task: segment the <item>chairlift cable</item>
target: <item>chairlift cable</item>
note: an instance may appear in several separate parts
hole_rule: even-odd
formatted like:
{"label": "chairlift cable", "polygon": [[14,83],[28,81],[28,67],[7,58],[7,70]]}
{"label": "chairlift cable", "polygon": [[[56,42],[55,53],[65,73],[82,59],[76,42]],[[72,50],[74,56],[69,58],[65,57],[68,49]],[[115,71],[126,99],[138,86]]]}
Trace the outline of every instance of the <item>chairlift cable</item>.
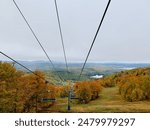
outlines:
{"label": "chairlift cable", "polygon": [[63,79],[57,71],[53,63],[48,54],[44,48],[41,42],[40,41],[31,27],[29,23],[23,14],[21,10],[15,0],[13,0],[13,2],[21,15],[29,28],[36,40],[42,49],[48,59],[48,60],[51,64],[54,70],[57,74],[59,78],[63,81],[65,81]]}
{"label": "chairlift cable", "polygon": [[59,29],[61,40],[63,50],[64,56],[66,67],[67,73],[69,73],[68,64],[67,59],[66,52],[65,48],[63,35],[61,25],[59,14],[57,2],[57,0],[54,0],[55,4],[56,12],[58,23]]}
{"label": "chairlift cable", "polygon": [[98,34],[103,22],[108,9],[111,2],[111,0],[109,0],[103,15],[97,30],[91,45],[87,55],[84,63],[79,76],[79,81],[80,79],[82,74],[88,59],[94,44]]}

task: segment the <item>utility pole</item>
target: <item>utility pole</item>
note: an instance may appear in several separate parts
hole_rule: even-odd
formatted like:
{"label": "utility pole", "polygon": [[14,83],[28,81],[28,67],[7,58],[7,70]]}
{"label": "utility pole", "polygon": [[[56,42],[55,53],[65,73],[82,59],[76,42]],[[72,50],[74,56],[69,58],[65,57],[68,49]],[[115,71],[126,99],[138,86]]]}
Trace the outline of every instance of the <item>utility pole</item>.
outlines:
{"label": "utility pole", "polygon": [[78,100],[80,98],[76,98],[74,94],[74,83],[71,83],[71,87],[68,94],[68,109],[67,109],[69,113],[71,109],[71,101],[74,100]]}
{"label": "utility pole", "polygon": [[68,97],[68,112],[70,112],[71,108],[70,104],[71,100],[71,90],[69,90]]}

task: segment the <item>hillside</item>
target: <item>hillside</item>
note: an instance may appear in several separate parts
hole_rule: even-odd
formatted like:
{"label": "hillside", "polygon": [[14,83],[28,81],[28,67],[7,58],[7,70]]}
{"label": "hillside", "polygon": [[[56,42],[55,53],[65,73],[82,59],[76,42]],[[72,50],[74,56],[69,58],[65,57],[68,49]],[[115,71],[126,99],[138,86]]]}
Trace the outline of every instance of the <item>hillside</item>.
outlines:
{"label": "hillside", "polygon": [[[30,73],[25,71],[21,71],[17,69],[12,64],[4,62],[0,62],[0,112],[22,112],[26,113],[33,112],[67,112],[68,100],[71,104],[71,112],[150,112],[150,68],[147,67],[143,68],[139,68],[118,72],[111,74],[105,76],[104,78],[96,80],[91,80],[88,78],[89,74],[86,74],[88,80],[83,79],[80,81],[72,82],[70,81],[66,82],[62,82],[57,76],[55,72],[44,70],[46,71],[34,71],[34,73]],[[74,73],[70,74],[69,78],[75,78]],[[67,78],[67,74],[63,73],[63,78]],[[87,73],[92,72],[87,70]],[[72,99],[75,98],[75,100]]]}
{"label": "hillside", "polygon": [[[120,72],[116,74],[108,76],[103,79],[97,80],[97,82],[102,84],[104,88],[100,94],[98,99],[91,101],[87,104],[80,104],[75,101],[73,101],[71,105],[72,107],[71,113],[72,112],[120,112],[150,112],[150,98],[142,98],[147,96],[146,95],[146,94],[150,95],[150,93],[146,93],[150,91],[150,68],[136,68],[138,69],[129,70]],[[67,98],[63,99],[58,99],[58,100],[55,105],[48,109],[47,108],[47,112],[67,112],[66,107],[67,109]],[[120,93],[120,88],[124,85],[120,86],[119,87],[120,82],[122,82],[122,80],[125,85],[124,87],[125,95],[122,95],[122,93]],[[129,78],[130,79],[132,80],[132,78],[137,79],[138,77],[138,81],[136,83],[133,79],[133,81],[131,85],[133,86],[130,86]],[[141,82],[146,76],[146,80],[144,80],[141,84],[140,80]],[[146,86],[146,90],[144,84],[144,83],[147,82]],[[144,86],[141,89],[140,86]],[[134,91],[137,90],[139,91]],[[144,97],[139,97],[142,96]]]}
{"label": "hillside", "polygon": [[[118,88],[116,87],[112,87],[114,88],[104,88],[99,98],[87,104],[79,104],[75,102],[74,101],[71,105],[71,111],[69,112],[84,112],[89,113],[87,112],[94,113],[102,113],[102,112],[106,113],[110,113],[116,112],[114,113],[123,112],[129,113],[132,112],[150,112],[150,101],[144,101],[132,102],[128,102],[122,99],[118,91]],[[55,105],[51,107],[46,110],[43,111],[46,112],[67,112],[67,98],[63,99],[58,99]]]}

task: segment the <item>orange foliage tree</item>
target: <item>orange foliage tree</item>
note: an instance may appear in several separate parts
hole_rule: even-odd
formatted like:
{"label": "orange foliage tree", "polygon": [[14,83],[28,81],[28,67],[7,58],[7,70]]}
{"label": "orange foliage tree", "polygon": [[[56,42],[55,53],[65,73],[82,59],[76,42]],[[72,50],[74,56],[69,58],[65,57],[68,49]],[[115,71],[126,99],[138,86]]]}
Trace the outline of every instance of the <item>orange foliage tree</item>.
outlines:
{"label": "orange foliage tree", "polygon": [[82,81],[84,82],[79,82],[75,84],[75,91],[76,95],[79,99],[79,103],[86,103],[90,102],[90,101],[98,98],[99,96],[100,91],[101,93],[102,87],[97,81]]}
{"label": "orange foliage tree", "polygon": [[[14,68],[12,64],[0,62],[0,112],[38,112],[42,111],[43,104],[45,106],[46,104],[45,104],[41,102],[42,98],[44,98],[49,97],[49,96],[54,98],[56,93],[54,87],[50,86],[46,82],[45,77],[43,73],[39,71],[35,71],[36,75],[24,73],[25,72],[18,71]],[[54,91],[53,92],[50,96],[49,94],[51,94],[47,92],[50,90]],[[49,105],[48,103],[47,104],[48,105]]]}
{"label": "orange foliage tree", "polygon": [[150,76],[135,76],[131,75],[129,76],[125,76],[120,79],[120,83],[119,81],[117,84],[119,88],[119,91],[121,95],[125,100],[133,102],[131,101],[137,101],[146,100],[150,99]]}

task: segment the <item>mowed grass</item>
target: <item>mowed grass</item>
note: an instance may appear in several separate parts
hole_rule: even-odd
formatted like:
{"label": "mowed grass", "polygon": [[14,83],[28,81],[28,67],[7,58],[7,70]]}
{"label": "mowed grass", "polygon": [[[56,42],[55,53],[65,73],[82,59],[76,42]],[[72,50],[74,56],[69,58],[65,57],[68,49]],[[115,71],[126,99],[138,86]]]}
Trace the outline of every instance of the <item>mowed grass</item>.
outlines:
{"label": "mowed grass", "polygon": [[[118,88],[116,87],[112,87],[114,88],[104,88],[100,95],[100,97],[96,100],[89,102],[91,103],[85,104],[78,104],[77,102],[73,101],[71,104],[71,111],[69,112],[86,113],[103,113],[101,112],[111,113],[126,112],[124,113],[139,112],[150,112],[150,101],[144,101],[132,102],[128,102],[122,99],[118,91]],[[56,112],[54,113],[61,112],[68,112],[67,109],[67,105],[68,99],[66,98],[59,98],[61,99],[57,99],[57,101],[54,106],[50,107],[47,112]]]}

